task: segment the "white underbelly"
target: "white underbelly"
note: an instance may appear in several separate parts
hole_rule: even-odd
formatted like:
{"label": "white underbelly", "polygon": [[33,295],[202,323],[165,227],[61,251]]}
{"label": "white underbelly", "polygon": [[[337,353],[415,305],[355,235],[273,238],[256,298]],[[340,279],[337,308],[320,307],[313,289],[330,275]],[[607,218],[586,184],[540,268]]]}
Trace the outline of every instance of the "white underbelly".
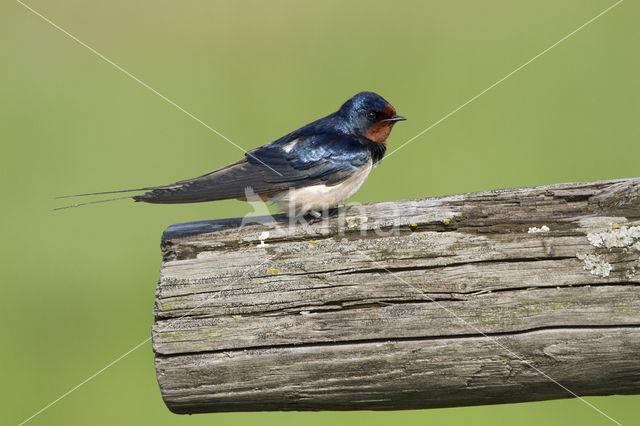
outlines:
{"label": "white underbelly", "polygon": [[371,160],[352,176],[340,183],[332,186],[323,184],[287,190],[270,197],[269,200],[277,204],[286,212],[290,214],[299,215],[314,210],[319,212],[333,207],[352,197],[361,187],[367,178],[372,168]]}

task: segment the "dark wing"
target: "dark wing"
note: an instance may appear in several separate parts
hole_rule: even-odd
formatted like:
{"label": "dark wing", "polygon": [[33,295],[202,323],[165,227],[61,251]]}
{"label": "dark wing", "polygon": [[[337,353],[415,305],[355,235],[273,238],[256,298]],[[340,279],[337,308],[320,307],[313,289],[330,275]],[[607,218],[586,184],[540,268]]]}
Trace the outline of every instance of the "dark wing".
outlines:
{"label": "dark wing", "polygon": [[294,133],[272,143],[248,152],[245,158],[228,166],[199,177],[158,188],[138,196],[133,196],[134,200],[152,203],[186,203],[210,201],[246,197],[248,188],[257,195],[266,196],[294,187],[301,187],[323,183],[329,185],[335,185],[351,176],[369,161],[371,157],[369,150],[357,141],[346,135],[326,134],[298,136]]}

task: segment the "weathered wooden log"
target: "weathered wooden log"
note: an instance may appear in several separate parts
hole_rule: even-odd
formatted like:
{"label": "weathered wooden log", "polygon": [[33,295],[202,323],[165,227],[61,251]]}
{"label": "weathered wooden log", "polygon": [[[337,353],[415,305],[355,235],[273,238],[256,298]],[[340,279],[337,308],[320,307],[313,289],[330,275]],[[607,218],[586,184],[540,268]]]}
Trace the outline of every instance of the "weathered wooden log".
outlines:
{"label": "weathered wooden log", "polygon": [[158,380],[165,404],[175,413],[272,410],[305,410],[408,409],[528,401],[591,395],[640,393],[640,178],[501,190],[435,198],[389,202],[343,208],[328,219],[308,224],[291,223],[283,216],[205,221],[171,225],[162,238],[163,263],[156,298],[153,344]]}

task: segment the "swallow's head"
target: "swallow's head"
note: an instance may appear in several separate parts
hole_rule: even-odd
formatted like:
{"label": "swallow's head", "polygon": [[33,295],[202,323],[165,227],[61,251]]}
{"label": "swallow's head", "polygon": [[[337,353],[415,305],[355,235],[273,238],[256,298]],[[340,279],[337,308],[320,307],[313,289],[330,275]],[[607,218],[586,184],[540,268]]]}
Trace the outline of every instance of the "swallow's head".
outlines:
{"label": "swallow's head", "polygon": [[406,120],[404,117],[397,115],[394,107],[378,94],[371,92],[362,92],[357,94],[342,105],[338,113],[343,117],[350,132],[363,136],[375,142],[384,143],[389,135],[394,124],[399,121]]}

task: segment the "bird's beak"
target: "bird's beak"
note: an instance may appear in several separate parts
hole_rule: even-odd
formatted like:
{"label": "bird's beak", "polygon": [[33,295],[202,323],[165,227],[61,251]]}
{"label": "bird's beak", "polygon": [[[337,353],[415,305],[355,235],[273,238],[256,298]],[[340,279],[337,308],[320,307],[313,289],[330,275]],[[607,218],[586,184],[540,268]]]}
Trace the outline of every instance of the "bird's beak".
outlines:
{"label": "bird's beak", "polygon": [[393,117],[386,119],[380,121],[387,122],[394,122],[408,120],[404,117],[399,115],[394,115]]}

